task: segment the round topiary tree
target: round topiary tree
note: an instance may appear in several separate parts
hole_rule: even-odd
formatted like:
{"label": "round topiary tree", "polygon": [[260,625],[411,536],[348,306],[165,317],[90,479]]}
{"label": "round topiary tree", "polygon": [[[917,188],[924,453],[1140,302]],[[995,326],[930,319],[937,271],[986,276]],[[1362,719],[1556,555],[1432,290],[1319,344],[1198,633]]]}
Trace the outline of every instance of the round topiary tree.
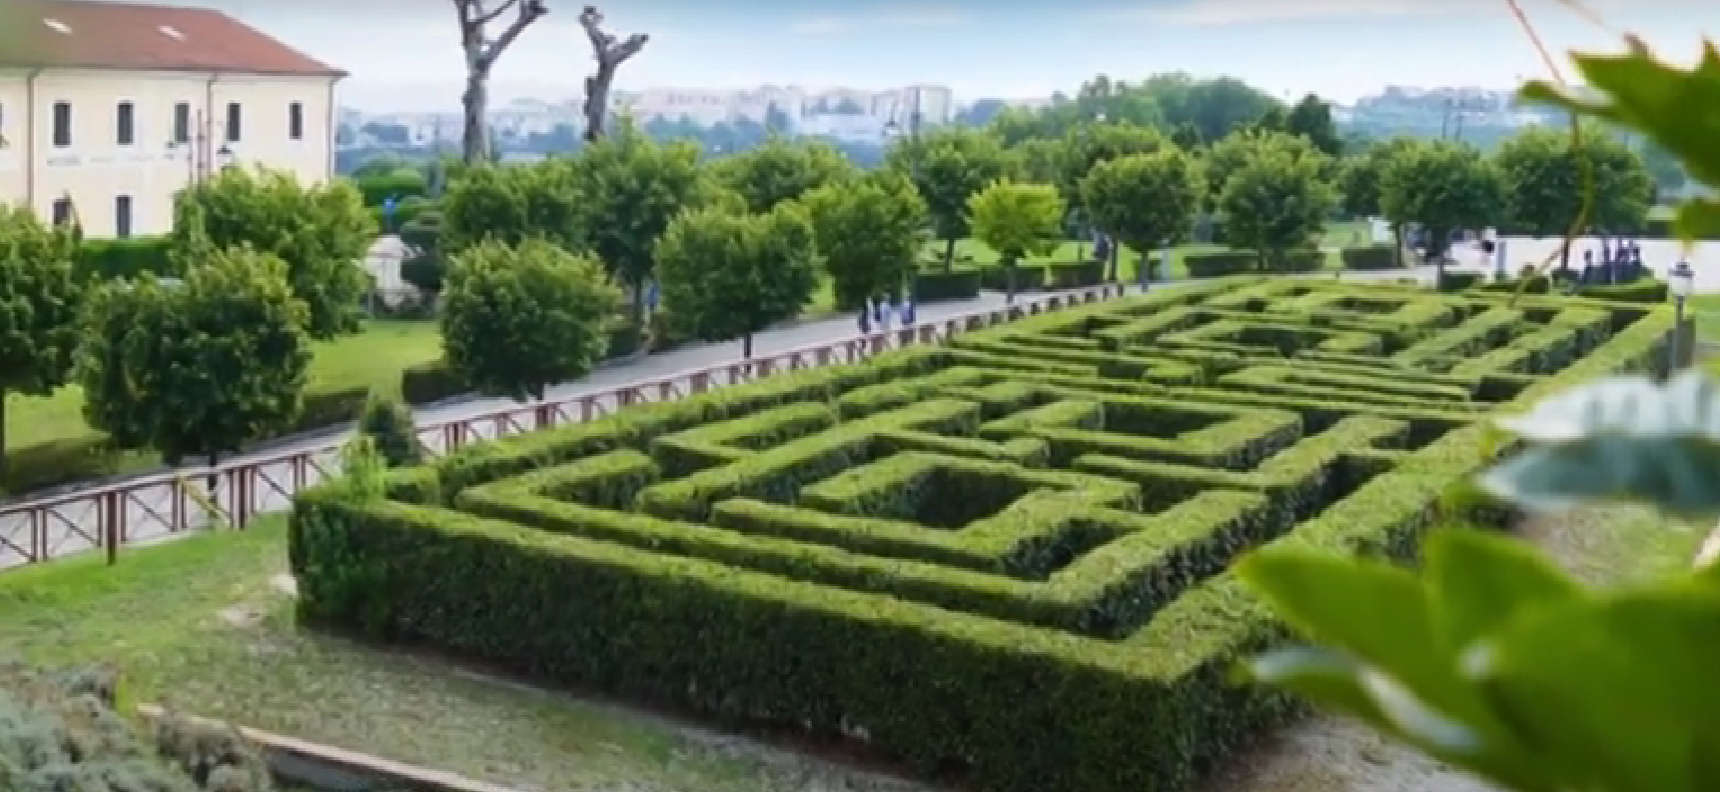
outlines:
{"label": "round topiary tree", "polygon": [[466,382],[487,394],[542,399],[547,386],[585,375],[607,350],[609,326],[620,295],[597,263],[537,238],[513,246],[493,241],[482,242],[452,259],[444,285],[441,321],[445,358],[452,369]]}

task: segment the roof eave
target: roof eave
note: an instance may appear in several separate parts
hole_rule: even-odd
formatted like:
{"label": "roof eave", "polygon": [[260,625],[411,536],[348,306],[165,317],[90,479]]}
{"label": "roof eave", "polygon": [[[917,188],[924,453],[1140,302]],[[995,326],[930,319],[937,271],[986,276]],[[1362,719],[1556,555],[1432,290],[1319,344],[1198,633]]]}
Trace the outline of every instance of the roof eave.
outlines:
{"label": "roof eave", "polygon": [[340,80],[351,76],[348,71],[331,67],[321,70],[266,70],[184,65],[118,66],[106,64],[72,63],[48,63],[0,60],[0,68],[43,69],[76,69],[114,71],[149,71],[207,73],[264,76],[311,77]]}

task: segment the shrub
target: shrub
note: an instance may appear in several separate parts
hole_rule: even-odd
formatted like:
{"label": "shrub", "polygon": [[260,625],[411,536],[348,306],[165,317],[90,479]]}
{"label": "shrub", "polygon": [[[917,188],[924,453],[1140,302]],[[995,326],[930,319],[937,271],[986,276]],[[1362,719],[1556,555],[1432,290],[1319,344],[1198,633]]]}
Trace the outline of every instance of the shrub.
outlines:
{"label": "shrub", "polygon": [[293,432],[309,431],[351,421],[365,404],[368,388],[363,385],[338,390],[308,391],[304,394],[301,409],[289,430]]}
{"label": "shrub", "polygon": [[1216,277],[1252,271],[1257,268],[1259,261],[1258,254],[1253,251],[1243,250],[1229,250],[1205,253],[1190,253],[1184,256],[1183,261],[1191,277]]}
{"label": "shrub", "polygon": [[166,276],[175,274],[175,268],[169,257],[171,241],[168,237],[135,237],[124,239],[86,239],[81,242],[75,264],[79,280],[96,281],[124,278],[135,278],[144,273]]}
{"label": "shrub", "polygon": [[1278,255],[1269,257],[1267,270],[1275,272],[1312,272],[1323,268],[1325,259],[1324,254],[1319,248],[1311,246],[1289,248]]}
{"label": "shrub", "polygon": [[401,393],[404,400],[410,404],[421,405],[436,402],[469,392],[471,388],[441,360],[437,360],[408,367],[402,372]]}
{"label": "shrub", "polygon": [[392,396],[371,390],[358,419],[358,431],[372,439],[375,449],[391,468],[414,465],[422,460],[422,450],[416,435],[416,424],[410,408]]}
{"label": "shrub", "polygon": [[360,176],[353,180],[366,206],[379,207],[391,196],[399,200],[415,197],[423,197],[428,195],[428,181],[423,172],[414,167],[402,167],[390,172]]}
{"label": "shrub", "polygon": [[1483,275],[1479,273],[1467,272],[1456,272],[1444,271],[1438,289],[1443,292],[1456,292],[1471,288],[1481,282]]}
{"label": "shrub", "polygon": [[1064,289],[1099,285],[1104,282],[1105,266],[1104,262],[1077,262],[1073,263],[1056,263],[1047,265],[1046,287],[1056,289]]}
{"label": "shrub", "polygon": [[1603,284],[1580,286],[1577,293],[1582,296],[1615,301],[1659,304],[1666,302],[1668,297],[1668,285],[1664,282],[1649,278],[1644,278],[1632,283],[1611,285]]}
{"label": "shrub", "polygon": [[940,300],[972,298],[978,296],[981,284],[981,272],[974,269],[959,269],[950,272],[932,271],[922,271],[917,274],[915,292],[919,300],[923,302]]}
{"label": "shrub", "polygon": [[1360,247],[1345,248],[1340,251],[1344,266],[1348,270],[1380,270],[1398,268],[1395,245],[1382,244]]}
{"label": "shrub", "polygon": [[[1019,290],[1042,289],[1046,284],[1048,265],[1034,265],[1018,263],[1015,268],[1015,288]],[[1000,291],[1007,290],[1008,269],[1001,265],[990,265],[979,269],[982,284],[986,289]]]}

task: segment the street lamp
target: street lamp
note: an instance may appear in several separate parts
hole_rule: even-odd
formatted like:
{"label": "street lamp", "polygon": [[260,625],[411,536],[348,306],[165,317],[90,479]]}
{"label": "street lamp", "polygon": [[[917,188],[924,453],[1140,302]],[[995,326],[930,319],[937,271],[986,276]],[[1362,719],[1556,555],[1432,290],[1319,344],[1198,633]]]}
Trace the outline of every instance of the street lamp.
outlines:
{"label": "street lamp", "polygon": [[1675,302],[1675,329],[1672,348],[1673,358],[1668,371],[1676,371],[1681,365],[1684,351],[1682,342],[1686,334],[1684,314],[1686,301],[1691,295],[1694,289],[1694,271],[1687,262],[1681,261],[1669,272],[1668,283]]}

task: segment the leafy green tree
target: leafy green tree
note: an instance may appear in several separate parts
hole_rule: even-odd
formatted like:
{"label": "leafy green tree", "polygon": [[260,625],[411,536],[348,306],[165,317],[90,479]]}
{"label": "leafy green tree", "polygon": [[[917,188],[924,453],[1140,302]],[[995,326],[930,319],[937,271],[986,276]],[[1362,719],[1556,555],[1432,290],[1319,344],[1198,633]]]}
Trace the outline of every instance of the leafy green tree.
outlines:
{"label": "leafy green tree", "polygon": [[[1568,132],[1534,127],[1506,140],[1493,158],[1505,185],[1504,227],[1537,237],[1561,235],[1574,229],[1580,235],[1594,229],[1615,232],[1640,230],[1645,223],[1654,184],[1638,155],[1599,126],[1591,125],[1581,131],[1580,142]],[[1573,229],[1573,225],[1584,212],[1585,196],[1593,196],[1584,227]],[[1561,252],[1568,265],[1568,245]],[[1592,190],[1585,178],[1593,178]]]}
{"label": "leafy green tree", "polygon": [[586,244],[586,221],[582,214],[583,200],[567,161],[550,160],[533,164],[506,166],[480,165],[468,168],[450,184],[441,202],[442,219],[439,249],[446,254],[456,254],[489,239],[513,246],[533,238],[543,238],[571,251],[580,251]]}
{"label": "leafy green tree", "polygon": [[1400,225],[1419,224],[1426,242],[1426,256],[1439,265],[1438,276],[1443,280],[1444,255],[1452,232],[1463,229],[1484,227],[1495,221],[1503,204],[1503,188],[1496,169],[1474,147],[1450,141],[1419,141],[1407,146],[1388,163],[1381,180],[1381,208],[1392,223]]}
{"label": "leafy green tree", "polygon": [[969,234],[966,212],[966,202],[970,196],[991,182],[1007,175],[1012,166],[1010,156],[997,138],[986,132],[960,128],[949,128],[899,142],[887,155],[887,166],[908,177],[923,199],[932,222],[934,235],[945,242],[944,262],[946,272],[952,267],[955,241]]}
{"label": "leafy green tree", "polygon": [[645,282],[654,274],[654,245],[674,217],[686,210],[733,197],[701,171],[697,146],[686,143],[659,144],[630,128],[623,128],[586,147],[571,164],[574,182],[581,197],[586,230],[585,245],[632,294],[632,323],[635,328],[643,327]]}
{"label": "leafy green tree", "polygon": [[1063,174],[1063,157],[1067,151],[1061,139],[1031,138],[1012,146],[1007,150],[1013,160],[1011,171],[1015,177],[1030,183],[1057,183]]}
{"label": "leafy green tree", "polygon": [[47,229],[29,209],[0,207],[0,474],[5,473],[5,405],[9,394],[47,395],[64,383],[72,365],[77,337],[77,314],[84,293],[74,274],[75,236],[64,229]]}
{"label": "leafy green tree", "polygon": [[970,221],[975,236],[1000,254],[1006,273],[1006,300],[1013,301],[1017,261],[1026,255],[1049,253],[1054,247],[1067,206],[1055,186],[1044,184],[1024,184],[1000,179],[968,199]]}
{"label": "leafy green tree", "polygon": [[1332,119],[1330,105],[1313,94],[1306,94],[1285,116],[1284,127],[1286,132],[1306,138],[1318,149],[1330,157],[1338,157],[1342,151],[1342,140]]}
{"label": "leafy green tree", "polygon": [[440,321],[445,357],[452,371],[483,393],[517,399],[544,398],[545,387],[585,375],[606,352],[612,310],[621,297],[599,264],[541,239],[529,239],[515,246],[487,240],[453,257],[445,280]]}
{"label": "leafy green tree", "polygon": [[815,230],[818,249],[832,278],[838,307],[847,310],[858,307],[869,297],[895,291],[913,274],[927,216],[925,205],[911,183],[901,175],[891,171],[879,171],[858,182],[821,187],[804,197]]}
{"label": "leafy green tree", "polygon": [[1314,159],[1322,164],[1322,168],[1332,168],[1331,160],[1323,156],[1306,138],[1268,129],[1244,129],[1218,140],[1204,152],[1201,171],[1207,182],[1207,198],[1211,208],[1216,209],[1216,204],[1231,176],[1248,162],[1260,147],[1270,145],[1292,152],[1297,157]]}
{"label": "leafy green tree", "polygon": [[1339,200],[1335,189],[1323,178],[1327,157],[1297,144],[1302,141],[1277,134],[1256,137],[1239,167],[1230,175],[1217,202],[1231,244],[1256,250],[1264,267],[1273,268],[1287,263],[1285,254],[1291,249],[1310,245]]}
{"label": "leafy green tree", "polygon": [[1170,145],[1168,139],[1156,129],[1125,124],[1106,123],[1081,126],[1071,130],[1064,138],[1063,170],[1057,185],[1071,208],[1084,208],[1081,199],[1080,183],[1099,163],[1129,155],[1151,153]]}
{"label": "leafy green tree", "polygon": [[708,341],[742,338],[744,357],[751,358],[753,334],[798,313],[816,288],[818,257],[815,231],[806,209],[795,202],[785,202],[764,214],[747,214],[716,208],[690,211],[676,218],[658,242],[656,253],[662,278],[664,310],[690,335]]}
{"label": "leafy green tree", "polygon": [[1197,175],[1192,158],[1173,144],[1151,153],[1130,155],[1098,163],[1081,183],[1081,193],[1095,226],[1140,252],[1143,267],[1148,267],[1152,250],[1162,244],[1179,240],[1190,229],[1190,221],[1198,207],[1203,183]]}
{"label": "leafy green tree", "polygon": [[844,182],[856,176],[856,169],[838,151],[827,144],[815,141],[795,141],[779,137],[770,137],[760,146],[718,161],[711,167],[718,181],[744,198],[750,212],[766,212],[782,201],[795,199],[812,190],[828,184]]}
{"label": "leafy green tree", "polygon": [[430,294],[440,293],[447,263],[442,248],[443,228],[443,214],[439,211],[425,211],[401,226],[399,236],[406,250],[406,257],[401,264],[401,275],[403,280]]}
{"label": "leafy green tree", "polygon": [[1141,83],[1139,90],[1150,98],[1160,109],[1167,128],[1175,129],[1186,123],[1194,127],[1202,140],[1215,141],[1251,124],[1274,108],[1280,107],[1280,103],[1270,95],[1237,79],[1224,77],[1214,79],[1198,80],[1182,73],[1169,73],[1154,76]]}
{"label": "leafy green tree", "polygon": [[1339,166],[1339,184],[1345,213],[1353,217],[1377,217],[1383,214],[1380,203],[1381,181],[1389,161],[1411,143],[1411,139],[1401,137],[1370,144],[1344,159]]}
{"label": "leafy green tree", "polygon": [[272,254],[242,247],[214,251],[187,272],[182,285],[165,285],[147,274],[140,281],[112,283],[96,290],[86,315],[76,372],[86,396],[85,415],[92,427],[106,431],[121,448],[156,448],[170,465],[188,457],[207,457],[211,465],[223,454],[238,452],[244,444],[284,432],[298,414],[312,347],[305,328],[311,312],[287,285],[287,266]]}
{"label": "leafy green tree", "polygon": [[318,339],[358,330],[360,302],[371,281],[361,264],[376,234],[376,226],[354,187],[343,181],[303,188],[289,173],[259,169],[254,172],[235,168],[221,173],[178,194],[172,240],[182,267],[190,268],[202,263],[196,259],[216,249],[247,245],[286,263],[288,284],[309,310],[308,331]]}

